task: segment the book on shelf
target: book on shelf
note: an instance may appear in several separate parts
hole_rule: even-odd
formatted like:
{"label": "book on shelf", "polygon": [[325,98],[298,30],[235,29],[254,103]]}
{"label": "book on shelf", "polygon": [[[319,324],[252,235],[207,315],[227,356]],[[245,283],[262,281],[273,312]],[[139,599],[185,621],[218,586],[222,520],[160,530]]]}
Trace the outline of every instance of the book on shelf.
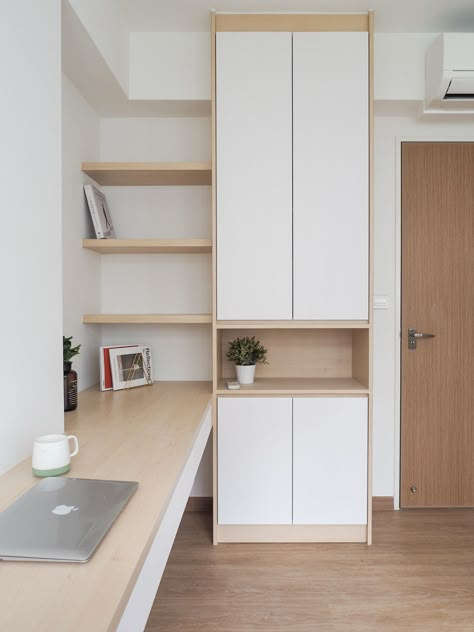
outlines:
{"label": "book on shelf", "polygon": [[139,344],[135,344],[133,345],[126,345],[104,346],[99,348],[99,358],[100,380],[99,385],[101,391],[113,390],[113,385],[112,374],[109,349],[128,349],[132,348],[136,349],[144,346]]}
{"label": "book on shelf", "polygon": [[115,236],[106,198],[102,192],[93,185],[88,184],[83,186],[90,213],[97,239],[101,239],[114,238]]}
{"label": "book on shelf", "polygon": [[150,346],[139,346],[133,347],[110,348],[109,351],[113,390],[119,390],[141,386],[153,383],[153,376],[151,350]]}

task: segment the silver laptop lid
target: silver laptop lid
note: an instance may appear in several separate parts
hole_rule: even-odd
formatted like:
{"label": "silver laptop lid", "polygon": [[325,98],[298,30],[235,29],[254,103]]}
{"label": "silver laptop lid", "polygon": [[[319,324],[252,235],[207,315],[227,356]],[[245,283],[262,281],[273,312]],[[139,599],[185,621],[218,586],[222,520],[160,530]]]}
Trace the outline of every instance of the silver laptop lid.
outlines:
{"label": "silver laptop lid", "polygon": [[52,477],[44,479],[16,500],[0,514],[0,559],[6,560],[84,562],[90,559],[101,541],[138,486],[138,482],[114,481]]}

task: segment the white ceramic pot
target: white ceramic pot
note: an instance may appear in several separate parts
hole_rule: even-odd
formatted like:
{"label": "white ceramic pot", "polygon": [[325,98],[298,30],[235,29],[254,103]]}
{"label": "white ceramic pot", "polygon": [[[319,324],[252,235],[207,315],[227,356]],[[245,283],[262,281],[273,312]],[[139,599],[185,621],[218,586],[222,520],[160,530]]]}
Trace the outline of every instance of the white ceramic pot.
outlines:
{"label": "white ceramic pot", "polygon": [[237,378],[240,384],[251,384],[254,382],[256,365],[242,366],[236,365]]}

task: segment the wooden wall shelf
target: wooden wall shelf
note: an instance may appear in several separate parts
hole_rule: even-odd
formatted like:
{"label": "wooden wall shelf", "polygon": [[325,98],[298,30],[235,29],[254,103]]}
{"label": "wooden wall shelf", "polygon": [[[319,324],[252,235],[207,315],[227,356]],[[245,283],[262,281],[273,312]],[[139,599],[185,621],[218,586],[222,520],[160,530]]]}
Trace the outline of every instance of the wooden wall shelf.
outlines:
{"label": "wooden wall shelf", "polygon": [[363,384],[354,378],[256,378],[254,384],[248,385],[241,385],[240,389],[236,390],[229,390],[226,386],[226,380],[219,381],[217,391],[217,395],[245,396],[274,396],[283,395],[287,396],[296,395],[368,395],[369,391],[368,386]]}
{"label": "wooden wall shelf", "polygon": [[82,242],[82,247],[101,254],[189,254],[212,253],[212,248],[211,240],[207,239],[100,239],[84,239]]}
{"label": "wooden wall shelf", "polygon": [[208,324],[212,323],[212,314],[83,314],[83,323],[90,324]]}
{"label": "wooden wall shelf", "polygon": [[105,186],[180,186],[211,185],[211,164],[206,162],[191,163],[183,162],[172,163],[167,162],[150,163],[88,162],[82,164],[82,171],[89,176],[99,184]]}

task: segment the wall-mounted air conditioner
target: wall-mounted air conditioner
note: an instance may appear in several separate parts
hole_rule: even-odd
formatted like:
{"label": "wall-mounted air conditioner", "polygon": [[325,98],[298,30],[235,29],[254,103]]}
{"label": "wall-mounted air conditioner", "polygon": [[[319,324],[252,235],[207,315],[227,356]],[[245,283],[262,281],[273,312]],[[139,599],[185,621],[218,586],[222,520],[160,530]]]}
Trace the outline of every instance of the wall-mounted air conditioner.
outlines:
{"label": "wall-mounted air conditioner", "polygon": [[474,34],[468,33],[445,33],[438,37],[427,52],[425,71],[426,78],[425,101],[425,111],[438,110],[455,112],[460,111],[474,111]]}

